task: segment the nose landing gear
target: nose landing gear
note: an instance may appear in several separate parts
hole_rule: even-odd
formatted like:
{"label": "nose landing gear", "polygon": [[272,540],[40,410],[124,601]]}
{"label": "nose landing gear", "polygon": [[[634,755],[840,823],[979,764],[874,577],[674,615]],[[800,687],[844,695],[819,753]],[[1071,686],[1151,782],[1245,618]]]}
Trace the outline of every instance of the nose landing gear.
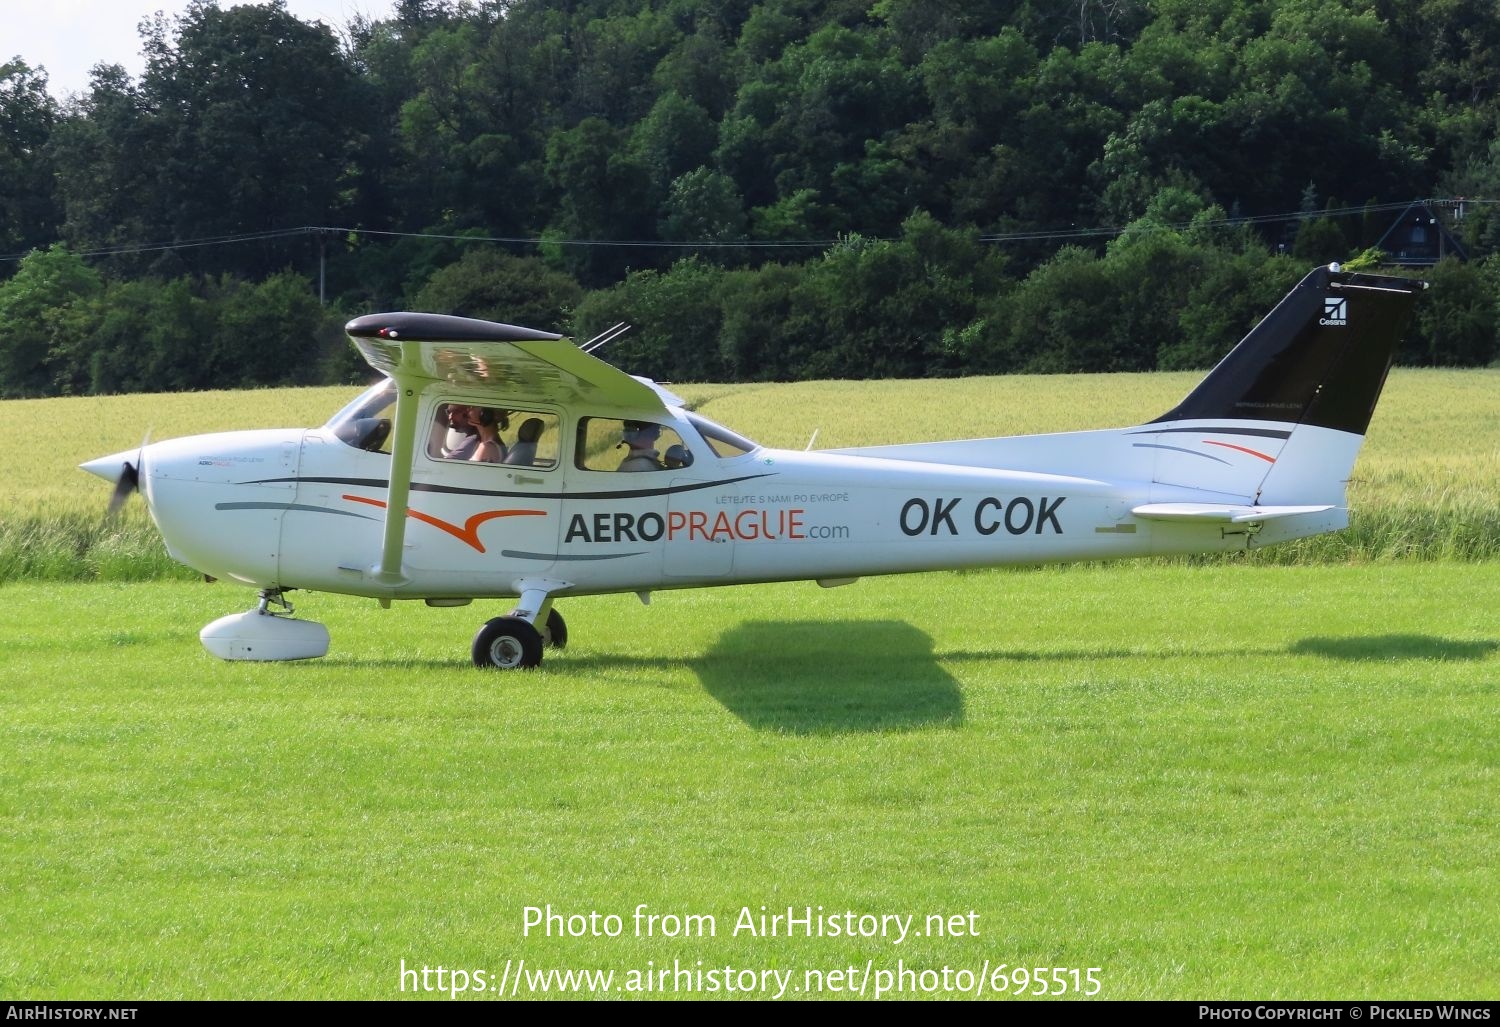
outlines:
{"label": "nose landing gear", "polygon": [[211,654],[221,659],[235,661],[282,661],[318,658],[327,654],[330,641],[327,629],[318,622],[293,619],[293,607],[284,597],[285,589],[262,589],[256,609],[220,618],[204,627],[200,633],[200,641]]}

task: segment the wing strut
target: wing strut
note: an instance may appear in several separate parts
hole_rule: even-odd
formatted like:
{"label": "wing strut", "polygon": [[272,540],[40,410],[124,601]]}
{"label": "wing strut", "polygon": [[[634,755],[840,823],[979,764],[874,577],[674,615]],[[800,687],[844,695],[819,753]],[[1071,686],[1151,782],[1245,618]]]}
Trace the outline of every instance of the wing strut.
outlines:
{"label": "wing strut", "polygon": [[389,484],[385,516],[382,553],[376,579],[383,586],[397,587],[407,580],[402,567],[410,485],[415,446],[421,378],[410,373],[421,366],[419,348],[415,342],[401,342],[401,360],[391,375],[397,387],[395,422],[393,426]]}

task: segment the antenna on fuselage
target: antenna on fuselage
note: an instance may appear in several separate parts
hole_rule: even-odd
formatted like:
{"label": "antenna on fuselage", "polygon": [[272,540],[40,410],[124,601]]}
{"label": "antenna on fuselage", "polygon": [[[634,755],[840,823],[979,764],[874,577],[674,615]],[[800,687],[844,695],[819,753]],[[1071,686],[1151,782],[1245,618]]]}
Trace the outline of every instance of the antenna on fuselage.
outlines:
{"label": "antenna on fuselage", "polygon": [[578,348],[585,353],[591,353],[617,339],[629,331],[632,326],[624,322],[620,322],[591,339]]}

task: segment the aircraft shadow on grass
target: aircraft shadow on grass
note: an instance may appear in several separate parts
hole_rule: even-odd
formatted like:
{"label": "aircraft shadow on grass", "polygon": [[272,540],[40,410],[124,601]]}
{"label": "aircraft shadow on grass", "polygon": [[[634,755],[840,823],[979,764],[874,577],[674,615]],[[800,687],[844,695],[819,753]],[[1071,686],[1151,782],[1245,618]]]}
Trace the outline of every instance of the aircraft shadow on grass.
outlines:
{"label": "aircraft shadow on grass", "polygon": [[1500,642],[1493,640],[1463,640],[1416,634],[1386,634],[1377,636],[1313,637],[1301,639],[1289,647],[1290,653],[1315,655],[1348,661],[1446,660],[1482,660],[1500,648]]}
{"label": "aircraft shadow on grass", "polygon": [[[897,621],[829,622],[748,622],[723,633],[707,653],[689,658],[572,654],[568,661],[571,675],[626,669],[693,670],[709,694],[751,728],[803,734],[829,734],[958,727],[963,723],[963,703],[959,683],[939,666],[931,637],[909,624]],[[408,670],[452,671],[456,661],[436,659],[365,659],[335,657],[322,662],[364,667],[379,666]]]}
{"label": "aircraft shadow on grass", "polygon": [[[706,692],[753,729],[806,734],[831,734],[961,727],[965,717],[960,683],[941,667],[931,637],[906,622],[883,620],[835,623],[792,621],[750,622],[730,629],[703,655],[686,659],[574,654],[571,674],[627,668],[688,668],[698,676]],[[1420,634],[1390,634],[1374,636],[1309,636],[1284,647],[1234,648],[1233,653],[1269,657],[1287,653],[1363,662],[1410,660],[1483,660],[1500,649],[1500,641],[1452,639]],[[1020,662],[1137,659],[1143,655],[1138,649],[1088,649],[1076,650],[1032,650],[944,651],[942,662]],[[450,672],[457,664],[444,659],[364,660],[326,661]]]}
{"label": "aircraft shadow on grass", "polygon": [[938,665],[931,638],[909,624],[897,621],[815,622],[776,621],[744,623],[725,632],[706,655],[690,662],[707,692],[752,728],[806,734],[843,733],[958,727],[963,721],[963,703],[959,683]]}

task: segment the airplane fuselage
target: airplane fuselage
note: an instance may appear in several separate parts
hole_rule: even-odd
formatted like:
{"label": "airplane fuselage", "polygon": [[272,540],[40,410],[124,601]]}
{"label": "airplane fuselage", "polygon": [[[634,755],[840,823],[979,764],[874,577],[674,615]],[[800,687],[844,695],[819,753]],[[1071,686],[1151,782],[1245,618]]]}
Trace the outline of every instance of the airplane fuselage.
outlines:
{"label": "airplane fuselage", "polygon": [[[174,558],[207,574],[259,588],[293,588],[386,598],[453,599],[519,595],[519,581],[541,577],[565,584],[556,594],[584,594],[807,579],[833,584],[865,575],[1228,550],[1329,529],[1330,516],[1304,518],[1300,525],[1237,526],[1152,522],[1130,514],[1141,503],[1225,498],[1153,480],[1150,471],[1117,480],[969,466],[842,452],[799,452],[762,448],[724,460],[704,446],[690,467],[639,474],[583,469],[567,454],[549,469],[416,458],[413,471],[400,582],[381,579],[371,555],[380,552],[391,456],[353,448],[325,429],[290,429],[197,436],[153,444],[147,452],[143,481],[152,512]],[[1118,433],[1076,433],[1071,448],[1095,454]]]}

